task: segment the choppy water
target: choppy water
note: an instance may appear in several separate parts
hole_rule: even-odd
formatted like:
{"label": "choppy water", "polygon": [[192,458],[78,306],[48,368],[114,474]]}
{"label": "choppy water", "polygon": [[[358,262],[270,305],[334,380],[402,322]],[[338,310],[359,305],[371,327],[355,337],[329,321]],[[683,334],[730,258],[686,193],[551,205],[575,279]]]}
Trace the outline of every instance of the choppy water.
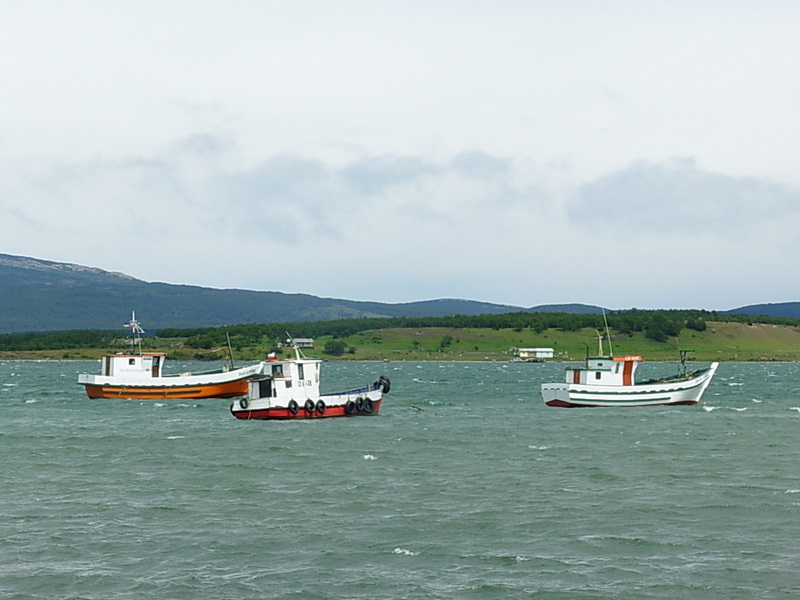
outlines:
{"label": "choppy water", "polygon": [[[323,389],[331,391],[389,375],[393,389],[379,417],[289,422],[241,422],[229,415],[228,401],[168,402],[88,400],[75,382],[78,373],[97,370],[90,362],[0,362],[0,596],[11,599],[261,599],[532,598],[711,599],[792,598],[800,596],[800,364],[723,364],[698,407],[554,410],[541,403],[539,384],[562,377],[563,364],[463,363],[330,363],[323,366]],[[666,367],[644,363],[642,377]]]}

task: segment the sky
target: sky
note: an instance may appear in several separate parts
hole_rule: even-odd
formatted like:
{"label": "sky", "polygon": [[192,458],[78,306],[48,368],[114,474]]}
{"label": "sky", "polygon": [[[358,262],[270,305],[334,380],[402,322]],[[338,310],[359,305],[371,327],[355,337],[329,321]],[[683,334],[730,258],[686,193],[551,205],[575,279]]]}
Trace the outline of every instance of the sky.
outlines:
{"label": "sky", "polygon": [[158,1],[148,0],[0,0],[0,252],[96,267],[150,281],[395,303],[455,297],[524,307],[577,302],[612,308],[695,308],[723,310],[756,303],[800,301],[796,264],[800,255],[800,3],[793,0],[402,0],[226,0]]}

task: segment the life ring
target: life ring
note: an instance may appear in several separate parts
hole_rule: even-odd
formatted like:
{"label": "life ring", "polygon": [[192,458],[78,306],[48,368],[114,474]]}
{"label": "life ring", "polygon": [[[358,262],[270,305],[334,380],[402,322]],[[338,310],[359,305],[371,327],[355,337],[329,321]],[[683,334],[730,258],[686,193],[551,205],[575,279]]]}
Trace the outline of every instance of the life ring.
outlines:
{"label": "life ring", "polygon": [[358,397],[355,402],[356,411],[358,412],[362,412],[364,407],[364,398],[362,397]]}
{"label": "life ring", "polygon": [[368,397],[364,399],[363,408],[363,412],[366,414],[372,414],[374,410],[374,403],[372,399]]}
{"label": "life ring", "polygon": [[355,414],[356,410],[356,405],[352,400],[348,400],[345,405],[345,412],[347,415],[351,415]]}
{"label": "life ring", "polygon": [[310,414],[314,412],[315,408],[315,404],[313,400],[309,399],[307,399],[304,405],[304,410]]}
{"label": "life ring", "polygon": [[288,403],[288,410],[292,415],[296,415],[299,411],[299,407],[296,401],[292,400]]}
{"label": "life ring", "polygon": [[243,409],[247,409],[248,407],[248,402],[247,398],[241,398],[239,402],[241,408]]}
{"label": "life ring", "polygon": [[316,406],[316,410],[318,414],[322,415],[324,414],[326,410],[326,406],[323,400],[321,399],[317,401]]}

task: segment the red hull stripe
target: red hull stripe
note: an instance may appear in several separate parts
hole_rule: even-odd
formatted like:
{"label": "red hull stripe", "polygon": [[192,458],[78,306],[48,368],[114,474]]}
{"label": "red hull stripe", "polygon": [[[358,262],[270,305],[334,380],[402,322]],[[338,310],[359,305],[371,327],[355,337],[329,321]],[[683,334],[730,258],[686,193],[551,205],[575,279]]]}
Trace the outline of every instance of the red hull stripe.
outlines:
{"label": "red hull stripe", "polygon": [[309,413],[301,406],[296,414],[292,414],[286,407],[277,407],[265,409],[242,409],[238,407],[234,408],[235,404],[231,408],[231,413],[237,418],[243,420],[278,420],[301,419],[315,419],[333,417],[368,416],[374,416],[378,414],[382,400],[374,401],[374,409],[372,413],[361,412],[350,415],[346,414],[344,405],[328,406],[322,415],[316,411]]}

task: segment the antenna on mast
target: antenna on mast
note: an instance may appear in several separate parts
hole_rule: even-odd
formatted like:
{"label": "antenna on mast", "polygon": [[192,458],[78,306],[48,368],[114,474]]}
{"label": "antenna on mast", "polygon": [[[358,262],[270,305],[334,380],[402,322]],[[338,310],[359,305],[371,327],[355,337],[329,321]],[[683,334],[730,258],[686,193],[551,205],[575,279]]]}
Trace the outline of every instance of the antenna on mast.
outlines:
{"label": "antenna on mast", "polygon": [[136,319],[135,315],[135,311],[132,311],[132,316],[130,321],[123,324],[124,327],[131,329],[132,335],[131,341],[132,353],[134,353],[138,344],[139,354],[142,354],[141,341],[141,334],[145,333]]}

